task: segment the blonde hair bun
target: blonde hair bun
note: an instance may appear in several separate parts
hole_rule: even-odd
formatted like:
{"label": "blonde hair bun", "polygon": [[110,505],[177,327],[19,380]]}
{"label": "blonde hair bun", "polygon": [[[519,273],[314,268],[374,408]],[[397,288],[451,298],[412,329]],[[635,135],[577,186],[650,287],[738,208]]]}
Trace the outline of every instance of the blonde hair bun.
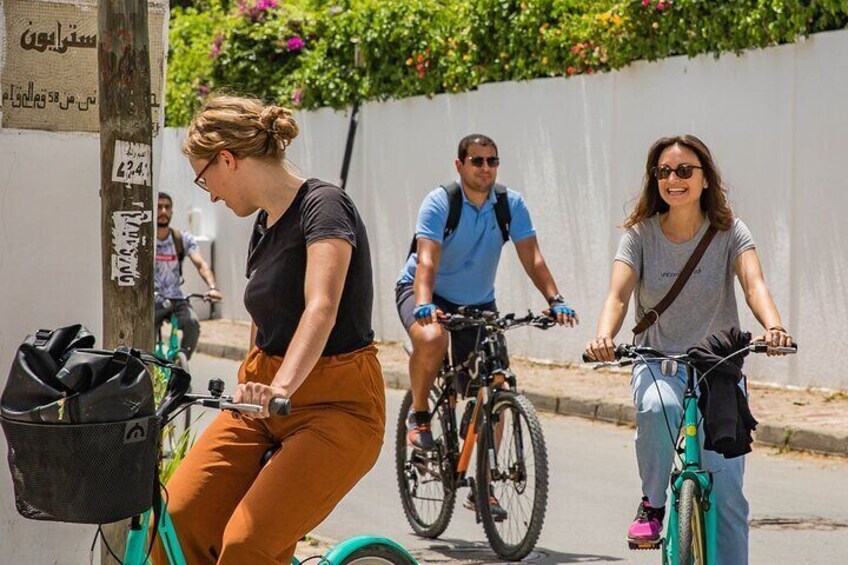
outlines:
{"label": "blonde hair bun", "polygon": [[296,138],[299,132],[299,127],[293,117],[293,112],[287,108],[272,105],[263,109],[259,117],[260,126],[267,131],[269,135],[276,137],[280,140],[284,147],[288,146],[292,140]]}

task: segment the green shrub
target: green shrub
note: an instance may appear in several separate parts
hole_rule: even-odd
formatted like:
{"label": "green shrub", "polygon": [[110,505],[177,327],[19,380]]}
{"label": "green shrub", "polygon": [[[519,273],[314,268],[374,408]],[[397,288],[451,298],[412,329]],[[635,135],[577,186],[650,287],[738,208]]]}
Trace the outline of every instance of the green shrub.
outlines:
{"label": "green shrub", "polygon": [[209,89],[227,89],[302,108],[343,107],[355,101],[377,100],[471,90],[483,83],[600,72],[620,68],[636,60],[655,60],[671,56],[731,53],[790,42],[815,32],[848,26],[848,0],[740,0],[732,1],[690,0],[346,0],[203,0],[204,9],[176,8],[172,11],[166,112],[168,125],[184,125]]}

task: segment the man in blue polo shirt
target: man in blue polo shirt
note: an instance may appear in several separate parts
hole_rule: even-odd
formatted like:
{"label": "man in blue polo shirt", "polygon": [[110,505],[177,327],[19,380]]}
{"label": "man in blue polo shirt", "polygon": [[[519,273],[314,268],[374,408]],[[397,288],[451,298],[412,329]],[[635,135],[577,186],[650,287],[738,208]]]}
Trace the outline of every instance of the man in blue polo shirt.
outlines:
{"label": "man in blue polo shirt", "polygon": [[[512,240],[524,269],[550,306],[549,314],[561,324],[572,326],[578,321],[575,312],[566,305],[542,256],[528,210],[520,193],[495,185],[499,161],[496,143],[486,135],[472,134],[460,140],[455,165],[459,176],[458,187],[461,191],[462,203],[458,222],[452,231],[449,225],[451,190],[440,186],[428,194],[420,208],[416,230],[417,241],[397,281],[396,300],[400,318],[410,336],[413,347],[409,365],[413,405],[407,421],[409,444],[424,451],[434,448],[428,408],[428,398],[449,343],[447,333],[437,321],[440,313],[455,313],[460,306],[473,306],[485,310],[496,311],[494,284],[501,251],[507,237]],[[502,218],[508,202],[508,220]],[[454,333],[454,352],[459,336]]]}

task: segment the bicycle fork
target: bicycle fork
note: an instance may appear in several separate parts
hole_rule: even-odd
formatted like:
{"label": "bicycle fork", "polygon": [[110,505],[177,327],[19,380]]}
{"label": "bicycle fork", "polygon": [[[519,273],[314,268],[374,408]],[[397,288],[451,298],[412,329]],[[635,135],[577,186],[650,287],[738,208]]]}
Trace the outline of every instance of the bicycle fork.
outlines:
{"label": "bicycle fork", "polygon": [[705,561],[697,565],[715,565],[717,545],[717,518],[711,472],[701,469],[701,448],[698,436],[698,414],[697,399],[694,390],[686,393],[684,401],[684,429],[683,469],[678,473],[673,473],[671,483],[672,491],[669,509],[668,525],[663,543],[663,565],[691,565],[687,563],[681,563],[679,554],[680,534],[680,495],[684,482],[691,479],[696,483],[695,496],[697,506],[703,518],[700,531],[693,532],[693,537],[696,535],[703,536],[703,545],[705,552]]}

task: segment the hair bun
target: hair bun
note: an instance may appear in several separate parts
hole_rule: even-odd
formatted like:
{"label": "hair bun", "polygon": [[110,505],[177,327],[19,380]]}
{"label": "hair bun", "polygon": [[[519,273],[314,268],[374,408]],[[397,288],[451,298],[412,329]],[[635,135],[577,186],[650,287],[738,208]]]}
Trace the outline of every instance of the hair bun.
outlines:
{"label": "hair bun", "polygon": [[294,138],[296,138],[299,132],[299,128],[293,117],[293,112],[287,108],[272,105],[264,108],[259,117],[259,121],[262,128],[270,135],[279,139],[282,143],[284,147],[288,146]]}

